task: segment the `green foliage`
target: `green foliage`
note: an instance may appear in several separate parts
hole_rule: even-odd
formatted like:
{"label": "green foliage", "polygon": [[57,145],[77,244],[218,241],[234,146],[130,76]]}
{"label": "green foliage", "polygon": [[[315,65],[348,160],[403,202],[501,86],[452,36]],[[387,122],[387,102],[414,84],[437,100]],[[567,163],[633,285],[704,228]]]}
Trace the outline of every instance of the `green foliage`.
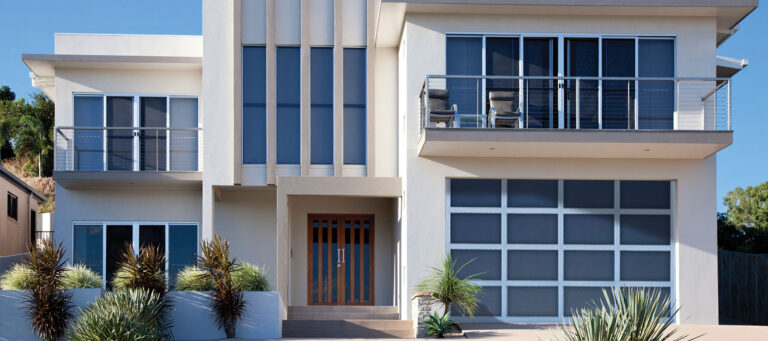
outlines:
{"label": "green foliage", "polygon": [[210,291],[213,287],[213,283],[205,277],[205,273],[197,267],[192,266],[188,266],[178,273],[175,286],[175,290],[182,291]]}
{"label": "green foliage", "polygon": [[444,315],[448,314],[451,304],[456,304],[462,312],[462,314],[473,317],[477,307],[477,296],[481,291],[481,287],[473,282],[480,274],[474,274],[461,278],[460,273],[465,266],[471,263],[474,259],[457,268],[456,263],[448,253],[442,261],[441,267],[432,267],[433,272],[424,280],[417,284],[416,291],[429,293],[444,305]]}
{"label": "green foliage", "polygon": [[29,247],[24,264],[33,273],[33,281],[32,288],[28,290],[28,296],[25,301],[27,306],[27,311],[33,331],[42,339],[48,341],[57,340],[65,334],[68,322],[71,317],[70,295],[62,289],[62,280],[65,270],[64,249],[62,244],[56,245],[50,238],[37,246]]}
{"label": "green foliage", "polygon": [[680,310],[672,310],[671,302],[668,297],[663,297],[660,291],[640,288],[603,290],[604,299],[600,302],[573,312],[572,326],[562,324],[560,327],[564,334],[566,341],[670,341],[692,340],[698,337],[688,339],[688,335],[677,335],[678,329],[673,327],[674,318]]}
{"label": "green foliage", "polygon": [[79,264],[66,268],[62,278],[62,287],[66,289],[77,289],[98,288],[102,288],[102,277],[83,265]]}
{"label": "green foliage", "polygon": [[238,287],[239,290],[246,291],[270,291],[270,286],[265,269],[247,262],[244,262],[237,265],[232,275],[234,284]]}
{"label": "green foliage", "polygon": [[434,314],[428,316],[425,320],[426,327],[425,328],[428,334],[437,338],[444,338],[444,335],[451,331],[456,322],[450,319],[450,314],[441,315],[437,312],[432,313]]}
{"label": "green foliage", "polygon": [[23,264],[15,264],[12,268],[4,273],[0,279],[0,289],[5,290],[28,290],[32,288],[34,278],[31,270]]}
{"label": "green foliage", "polygon": [[768,229],[755,227],[741,227],[731,224],[727,218],[727,214],[719,214],[717,223],[718,243],[718,248],[726,250],[751,253],[768,253]]}
{"label": "green foliage", "polygon": [[171,338],[170,331],[172,327],[165,315],[165,300],[159,295],[151,291],[143,289],[128,289],[109,292],[94,303],[88,303],[87,307],[81,312],[81,316],[73,323],[69,336],[71,341],[98,341],[102,340],[123,341],[144,340],[148,341],[167,340]]}
{"label": "green foliage", "polygon": [[113,289],[146,289],[158,295],[162,298],[165,298],[166,292],[165,267],[166,261],[164,252],[158,247],[142,247],[138,255],[136,255],[131,244],[126,244],[123,252],[120,258],[120,266],[113,279],[112,283]]}
{"label": "green foliage", "polygon": [[14,101],[15,99],[15,93],[6,85],[2,85],[4,86],[0,86],[0,102],[10,101]]}
{"label": "green foliage", "polygon": [[[12,145],[14,155],[26,157],[31,160],[25,167],[26,176],[50,176],[52,172],[53,131],[54,123],[54,103],[42,93],[34,93],[32,97],[32,101],[28,102],[23,99],[14,100],[9,98],[16,96],[5,95],[5,100],[0,100],[0,141],[3,146],[2,155],[9,156],[6,146]],[[4,96],[0,89],[0,97]],[[11,95],[13,93],[8,89]]]}
{"label": "green foliage", "polygon": [[236,322],[241,319],[245,311],[245,300],[242,292],[234,283],[232,277],[232,273],[237,266],[235,258],[230,258],[229,246],[229,242],[222,240],[217,234],[212,241],[204,240],[201,244],[202,255],[198,256],[198,263],[200,267],[204,272],[204,277],[208,280],[213,282],[213,287],[210,294],[212,297],[212,309],[216,316],[216,321],[218,326],[225,331],[227,338],[234,338],[236,335]]}
{"label": "green foliage", "polygon": [[738,227],[751,227],[764,229],[768,229],[768,181],[756,186],[748,186],[745,188],[738,187],[730,192],[723,198],[723,202],[727,207],[727,221],[731,224]]}

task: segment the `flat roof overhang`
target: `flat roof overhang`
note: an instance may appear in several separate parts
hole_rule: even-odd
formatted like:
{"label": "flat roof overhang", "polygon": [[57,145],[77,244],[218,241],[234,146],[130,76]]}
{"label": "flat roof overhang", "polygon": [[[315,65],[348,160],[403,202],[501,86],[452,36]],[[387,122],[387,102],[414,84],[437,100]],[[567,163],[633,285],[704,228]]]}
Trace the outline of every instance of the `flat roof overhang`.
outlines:
{"label": "flat roof overhang", "polygon": [[537,158],[635,158],[658,159],[705,159],[733,143],[733,131],[673,131],[631,130],[563,130],[541,129],[515,129],[427,128],[420,138],[418,146],[418,155],[422,157],[514,157]]}
{"label": "flat roof overhang", "polygon": [[113,188],[202,188],[202,172],[148,172],[144,171],[140,172],[98,171],[54,171],[52,176],[55,182],[68,189]]}
{"label": "flat roof overhang", "polygon": [[459,13],[472,14],[515,15],[601,15],[646,16],[694,16],[715,17],[717,21],[717,45],[721,44],[733,34],[738,23],[742,20],[758,6],[758,0],[635,0],[631,1],[621,0],[381,0],[376,24],[375,45],[379,47],[394,47],[399,45],[404,22],[407,13],[451,14]]}

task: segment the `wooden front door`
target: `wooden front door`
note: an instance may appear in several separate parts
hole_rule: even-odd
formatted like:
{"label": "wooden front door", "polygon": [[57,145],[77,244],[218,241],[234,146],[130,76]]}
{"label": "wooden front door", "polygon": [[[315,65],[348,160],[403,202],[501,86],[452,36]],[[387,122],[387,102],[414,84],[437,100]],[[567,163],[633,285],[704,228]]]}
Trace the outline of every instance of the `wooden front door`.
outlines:
{"label": "wooden front door", "polygon": [[308,305],[374,305],[374,215],[330,214],[308,214],[308,260],[307,289]]}

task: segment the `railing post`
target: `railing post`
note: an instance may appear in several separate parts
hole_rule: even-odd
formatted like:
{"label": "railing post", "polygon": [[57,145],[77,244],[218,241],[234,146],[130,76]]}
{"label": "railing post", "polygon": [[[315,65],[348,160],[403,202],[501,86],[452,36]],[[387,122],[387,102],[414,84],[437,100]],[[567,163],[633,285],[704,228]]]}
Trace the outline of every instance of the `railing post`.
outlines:
{"label": "railing post", "polygon": [[679,79],[675,79],[675,109],[673,119],[673,129],[678,131],[679,127],[679,122],[680,100],[680,83]]}
{"label": "railing post", "polygon": [[732,126],[731,105],[731,79],[730,79],[726,82],[728,82],[727,87],[727,127],[729,131],[732,130]]}
{"label": "railing post", "polygon": [[599,81],[598,79],[598,129],[602,129],[603,124],[602,123],[603,119],[602,115],[603,107],[602,109],[603,91],[603,86],[602,88],[603,82],[601,78]]}
{"label": "railing post", "polygon": [[[430,77],[431,76],[427,75],[425,80],[425,84],[424,89],[425,87],[424,99],[425,103],[424,108],[425,106],[425,110],[422,120],[423,118],[423,127],[425,130],[428,124],[429,124],[430,106]],[[446,82],[447,84],[447,79]]]}
{"label": "railing post", "polygon": [[576,85],[575,86],[576,92],[575,97],[576,95],[575,102],[575,109],[576,129],[580,129],[580,77],[575,80]]}
{"label": "railing post", "polygon": [[639,85],[639,80],[634,80],[635,86],[634,92],[635,90],[634,105],[634,114],[635,130],[639,129],[639,94],[640,90]]}

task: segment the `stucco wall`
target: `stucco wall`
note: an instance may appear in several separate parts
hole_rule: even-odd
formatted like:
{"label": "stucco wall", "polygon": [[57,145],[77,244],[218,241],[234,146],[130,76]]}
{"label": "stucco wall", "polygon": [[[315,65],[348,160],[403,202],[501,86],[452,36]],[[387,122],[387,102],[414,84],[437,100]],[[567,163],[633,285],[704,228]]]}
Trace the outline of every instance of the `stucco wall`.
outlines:
{"label": "stucco wall", "polygon": [[[31,234],[30,217],[32,208],[36,210],[37,205],[37,201],[14,185],[3,179],[0,180],[0,256],[4,256],[22,253],[26,251],[26,247],[30,241]],[[13,219],[8,217],[6,208],[9,192],[15,195],[18,200],[18,219]]]}
{"label": "stucco wall", "polygon": [[82,34],[56,33],[55,38],[55,54],[110,55],[157,56],[202,57],[202,36],[198,35],[137,35],[115,34]]}

